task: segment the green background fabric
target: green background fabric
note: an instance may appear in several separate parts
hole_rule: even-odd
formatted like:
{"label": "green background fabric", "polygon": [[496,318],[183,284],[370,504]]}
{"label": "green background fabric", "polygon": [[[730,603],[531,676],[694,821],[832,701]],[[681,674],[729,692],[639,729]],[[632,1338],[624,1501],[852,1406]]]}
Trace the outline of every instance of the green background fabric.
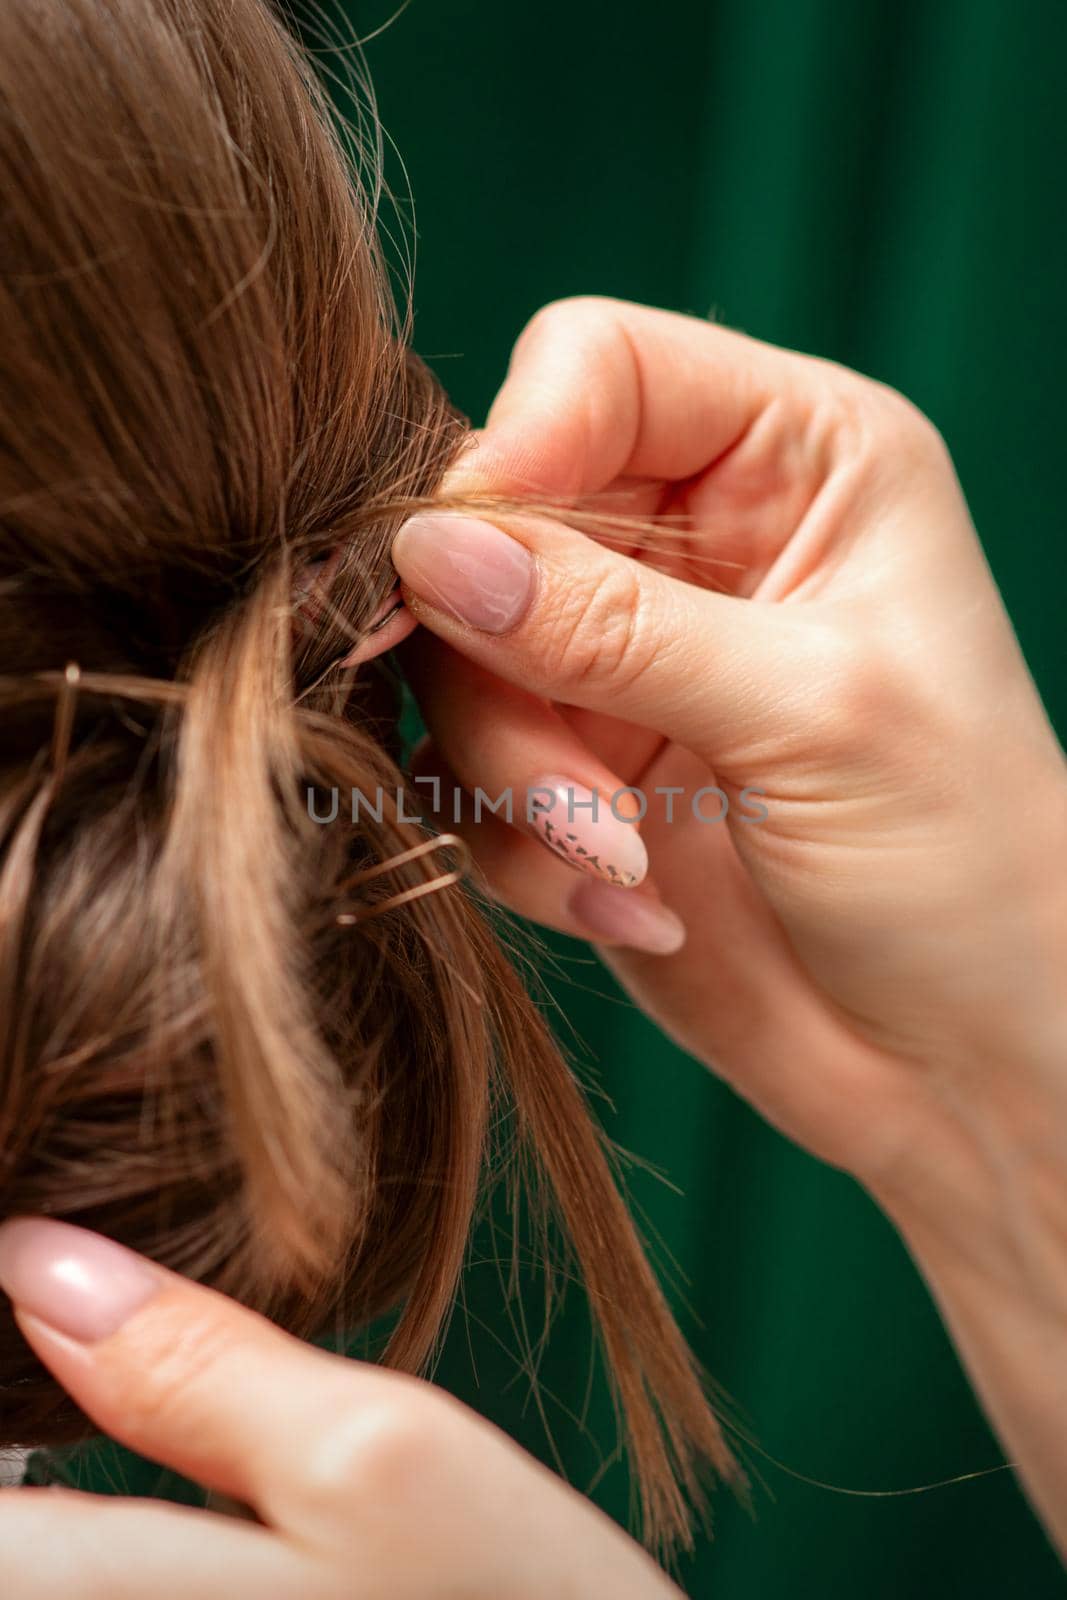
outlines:
{"label": "green background fabric", "polygon": [[[497,0],[417,0],[367,51],[384,123],[406,162],[417,213],[416,342],[465,411],[481,420],[523,321],[549,298],[591,290],[707,315],[763,338],[840,360],[901,388],[933,417],[950,445],[990,559],[1059,732],[1067,731],[1067,670],[1063,658],[1064,534],[1061,358],[1065,349],[1064,95],[1067,7],[1059,0],[634,0],[506,5]],[[803,1476],[855,1490],[900,1489],[982,1469],[1004,1459],[982,1420],[922,1284],[891,1228],[852,1182],[792,1148],[629,1008],[585,950],[559,939],[542,962],[563,1039],[612,1099],[600,1107],[611,1135],[669,1183],[636,1164],[628,1176],[634,1204],[678,1293],[680,1317],[746,1439],[738,1448],[752,1478],[751,1510],[723,1491],[714,1496],[714,1534],[680,1570],[687,1593],[724,1600],[1054,1597],[1067,1582],[1009,1472],[908,1497],[854,1497],[800,1482],[759,1451]],[[437,1377],[546,1459],[558,1458],[616,1516],[626,1519],[630,1489],[624,1465],[610,1457],[615,1435],[602,1374],[590,1375],[589,1327],[572,1292],[539,1368],[539,1401],[531,1398],[515,1314],[502,1300],[510,1244],[504,1215],[484,1227]],[[78,1470],[83,1482],[155,1484],[127,1458],[98,1452]],[[347,6],[363,34],[389,15],[385,4]],[[1026,827],[1025,795],[1004,828]]]}

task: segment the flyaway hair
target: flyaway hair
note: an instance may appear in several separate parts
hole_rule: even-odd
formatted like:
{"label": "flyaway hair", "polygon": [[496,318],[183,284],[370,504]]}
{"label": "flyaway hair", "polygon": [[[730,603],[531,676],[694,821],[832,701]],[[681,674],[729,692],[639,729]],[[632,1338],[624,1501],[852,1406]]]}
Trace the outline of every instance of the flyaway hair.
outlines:
{"label": "flyaway hair", "polygon": [[[427,836],[395,807],[322,826],[309,816],[308,791],[396,795],[396,710],[384,675],[340,666],[392,585],[388,548],[405,510],[430,496],[467,433],[435,378],[409,348],[409,315],[396,312],[376,234],[376,185],[355,171],[317,81],[278,13],[262,0],[4,0],[0,31],[0,715],[0,1215],[44,1214],[93,1228],[250,1304],[302,1336],[396,1314],[385,1361],[415,1371],[430,1359],[457,1292],[471,1225],[491,1167],[489,1130],[507,1116],[533,1202],[554,1208],[584,1279],[633,1456],[649,1542],[684,1541],[705,1466],[728,1470],[728,1456],[697,1371],[640,1245],[582,1091],[469,889],[456,881],[404,896],[445,871],[439,853],[411,853]],[[84,1436],[89,1426],[31,1353],[6,1306],[0,1310],[0,1446],[56,1444]],[[300,571],[341,547],[315,627],[293,601]]]}

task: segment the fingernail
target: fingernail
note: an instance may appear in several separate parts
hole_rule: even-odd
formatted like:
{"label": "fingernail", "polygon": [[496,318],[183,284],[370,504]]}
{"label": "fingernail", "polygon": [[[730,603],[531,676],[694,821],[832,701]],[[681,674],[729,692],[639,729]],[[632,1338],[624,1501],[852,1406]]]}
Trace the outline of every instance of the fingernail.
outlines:
{"label": "fingernail", "polygon": [[0,1286],[17,1306],[63,1335],[83,1343],[94,1343],[111,1335],[161,1288],[161,1280],[146,1262],[122,1246],[96,1233],[51,1219],[18,1218],[0,1225]]}
{"label": "fingernail", "polygon": [[613,808],[610,794],[598,793],[555,774],[538,780],[527,788],[527,819],[536,836],[569,865],[621,887],[632,887],[642,881],[648,870],[647,850],[633,821],[626,821],[622,802],[630,796],[627,790]]}
{"label": "fingernail", "polygon": [[517,624],[529,606],[534,586],[534,558],[521,544],[489,523],[453,513],[419,513],[408,520],[398,533],[392,547],[392,563],[409,589],[433,606],[482,631],[499,635]]}
{"label": "fingernail", "polygon": [[686,932],[683,922],[665,906],[643,894],[638,894],[601,881],[580,884],[570,897],[569,909],[594,942],[605,939],[651,954],[668,955],[676,953],[685,944]]}

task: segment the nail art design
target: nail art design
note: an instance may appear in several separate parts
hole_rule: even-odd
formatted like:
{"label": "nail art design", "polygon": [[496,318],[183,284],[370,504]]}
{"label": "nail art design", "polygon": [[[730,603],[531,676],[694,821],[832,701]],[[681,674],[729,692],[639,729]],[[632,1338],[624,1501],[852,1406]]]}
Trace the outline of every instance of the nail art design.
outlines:
{"label": "nail art design", "polygon": [[613,814],[609,796],[594,792],[567,779],[552,776],[530,786],[528,793],[527,819],[532,831],[545,845],[574,868],[620,887],[633,887],[645,877],[648,865],[647,851],[635,825]]}

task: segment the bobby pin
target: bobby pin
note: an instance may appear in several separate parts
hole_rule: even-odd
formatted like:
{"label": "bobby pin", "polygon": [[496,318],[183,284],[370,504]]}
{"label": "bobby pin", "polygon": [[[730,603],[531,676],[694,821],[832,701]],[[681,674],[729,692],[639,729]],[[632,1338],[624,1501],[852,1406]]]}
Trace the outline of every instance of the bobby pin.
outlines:
{"label": "bobby pin", "polygon": [[426,855],[446,848],[454,850],[459,858],[458,865],[435,878],[424,881],[357,912],[341,912],[335,918],[338,926],[349,927],[459,882],[470,866],[470,853],[464,840],[456,834],[446,833],[428,839],[382,862],[356,872],[338,886],[341,893],[371,881]]}

